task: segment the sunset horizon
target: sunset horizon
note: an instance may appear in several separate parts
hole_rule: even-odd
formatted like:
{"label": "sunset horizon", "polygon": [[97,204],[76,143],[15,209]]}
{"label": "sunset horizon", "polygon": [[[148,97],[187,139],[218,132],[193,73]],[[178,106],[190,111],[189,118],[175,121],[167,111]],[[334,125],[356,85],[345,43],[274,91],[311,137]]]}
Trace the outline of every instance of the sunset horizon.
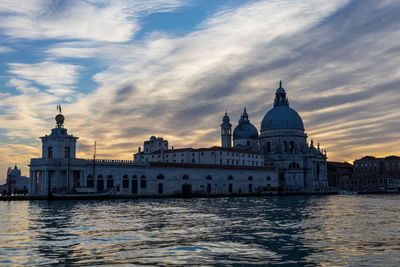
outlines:
{"label": "sunset horizon", "polygon": [[8,168],[16,165],[27,176],[30,159],[41,157],[41,136],[48,135],[55,126],[56,106],[62,105],[66,129],[78,138],[77,157],[91,159],[95,140],[99,158],[132,160],[134,152],[151,136],[164,137],[174,148],[189,147],[194,148],[220,146],[220,124],[226,110],[235,128],[245,107],[252,123],[259,131],[263,115],[272,108],[275,94],[281,79],[288,96],[290,106],[296,110],[303,120],[309,143],[311,139],[327,152],[328,161],[351,162],[367,155],[378,157],[399,155],[400,147],[399,137],[400,123],[398,53],[397,38],[400,32],[397,26],[399,4],[392,2],[335,1],[328,3],[321,1],[296,2],[288,1],[235,1],[200,3],[192,1],[159,1],[140,4],[130,1],[102,2],[83,1],[66,3],[39,1],[27,1],[22,3],[4,2],[0,5],[0,53],[1,57],[0,82],[0,183],[4,183]]}

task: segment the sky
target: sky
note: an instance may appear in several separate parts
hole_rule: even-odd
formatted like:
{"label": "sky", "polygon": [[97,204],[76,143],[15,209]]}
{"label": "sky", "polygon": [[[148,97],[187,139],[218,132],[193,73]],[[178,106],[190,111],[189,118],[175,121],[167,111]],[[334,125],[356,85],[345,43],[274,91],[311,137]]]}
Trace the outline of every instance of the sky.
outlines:
{"label": "sky", "polygon": [[400,15],[400,1],[353,0],[257,1],[219,0],[202,1],[198,0],[100,1],[91,0],[81,1],[1,0],[0,5],[0,182],[5,179],[7,167],[17,164],[26,175],[30,159],[41,157],[41,142],[38,137],[48,134],[55,125],[56,106],[61,103],[68,133],[78,136],[78,157],[90,159],[93,155],[93,144],[97,141],[97,158],[132,159],[132,154],[152,135],[166,138],[173,147],[208,147],[220,144],[220,125],[224,112],[228,111],[232,124],[236,126],[243,108],[247,107],[250,120],[258,129],[266,112],[271,109],[275,92],[281,79],[288,96],[290,105],[302,116],[308,138],[327,150],[328,160],[349,162],[366,155],[383,156],[400,154]]}

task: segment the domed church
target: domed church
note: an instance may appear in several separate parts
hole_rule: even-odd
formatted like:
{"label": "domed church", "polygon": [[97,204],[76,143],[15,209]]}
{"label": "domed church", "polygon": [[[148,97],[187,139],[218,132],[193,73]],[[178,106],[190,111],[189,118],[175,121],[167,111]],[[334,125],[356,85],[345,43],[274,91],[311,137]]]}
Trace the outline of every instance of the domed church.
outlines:
{"label": "domed church", "polygon": [[[303,121],[297,112],[289,106],[289,102],[285,90],[280,82],[279,87],[276,91],[272,110],[271,108],[262,119],[260,136],[255,126],[250,123],[246,108],[241,116],[238,124],[233,132],[233,147],[240,148],[256,151],[263,155],[264,159],[264,165],[269,166],[273,166],[278,168],[279,186],[284,188],[288,191],[315,191],[328,186],[327,182],[326,153],[321,150],[319,145],[315,148],[312,139],[310,145],[307,142],[307,135],[305,132]],[[227,140],[230,136],[221,136],[223,141],[222,146],[231,143]],[[229,117],[225,113],[224,120],[229,123]],[[224,124],[224,127],[228,128],[229,124]],[[224,129],[224,132],[229,132],[229,129]]]}
{"label": "domed church", "polygon": [[33,158],[30,163],[29,194],[33,196],[52,196],[70,194],[79,194],[104,193],[128,197],[196,195],[211,196],[247,195],[278,192],[289,193],[297,192],[304,193],[314,193],[329,190],[327,179],[326,156],[318,146],[314,147],[313,141],[308,145],[303,122],[298,113],[290,107],[285,91],[281,83],[276,91],[273,108],[267,112],[262,121],[260,133],[250,120],[245,107],[233,132],[228,113],[223,116],[221,127],[221,147],[195,148],[168,148],[168,141],[160,137],[152,136],[143,143],[143,151],[140,146],[137,153],[133,154],[133,160],[103,159],[96,158],[96,143],[95,143],[93,159],[76,158],[76,146],[78,137],[69,134],[64,126],[65,118],[61,110],[61,105],[57,106],[56,127],[51,130],[51,134],[40,137],[42,144],[42,154],[40,158]]}

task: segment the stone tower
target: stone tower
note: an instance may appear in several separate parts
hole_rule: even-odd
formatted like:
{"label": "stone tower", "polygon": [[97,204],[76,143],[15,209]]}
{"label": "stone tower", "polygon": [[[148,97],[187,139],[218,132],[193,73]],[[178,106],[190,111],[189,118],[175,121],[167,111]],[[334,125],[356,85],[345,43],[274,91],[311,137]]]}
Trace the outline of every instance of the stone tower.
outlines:
{"label": "stone tower", "polygon": [[230,148],[231,146],[231,135],[232,137],[231,130],[232,126],[230,123],[230,119],[227,113],[226,112],[223,118],[223,123],[219,126],[221,126],[221,146]]}

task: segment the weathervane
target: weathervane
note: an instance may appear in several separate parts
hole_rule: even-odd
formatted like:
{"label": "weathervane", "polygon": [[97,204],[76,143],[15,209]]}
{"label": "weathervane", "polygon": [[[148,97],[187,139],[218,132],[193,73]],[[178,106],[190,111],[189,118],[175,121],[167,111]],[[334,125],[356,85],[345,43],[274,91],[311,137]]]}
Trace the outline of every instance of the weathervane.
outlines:
{"label": "weathervane", "polygon": [[57,105],[57,111],[60,113],[62,113],[61,105]]}

